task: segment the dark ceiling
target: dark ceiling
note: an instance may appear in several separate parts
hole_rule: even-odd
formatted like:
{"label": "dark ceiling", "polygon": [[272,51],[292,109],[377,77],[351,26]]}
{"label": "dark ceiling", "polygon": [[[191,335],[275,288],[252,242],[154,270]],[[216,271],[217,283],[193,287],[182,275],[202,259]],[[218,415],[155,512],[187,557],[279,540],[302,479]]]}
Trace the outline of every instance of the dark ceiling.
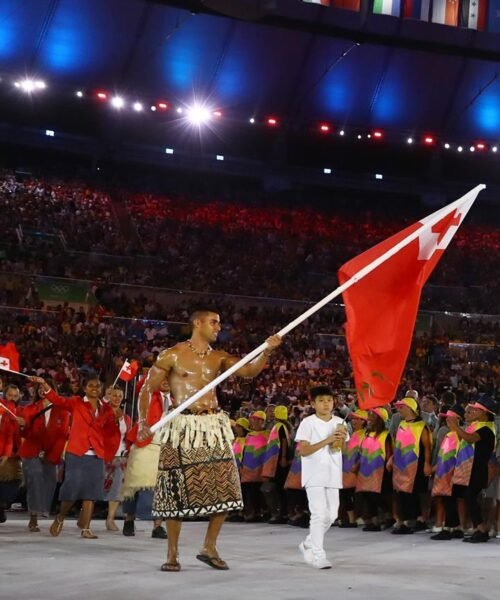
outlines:
{"label": "dark ceiling", "polygon": [[[195,13],[162,3],[138,0],[3,0],[0,4],[0,66],[3,90],[12,97],[12,78],[25,74],[43,77],[50,87],[42,93],[48,96],[57,88],[61,94],[82,87],[89,89],[100,87],[120,92],[128,98],[165,98],[174,103],[189,103],[194,98],[206,100],[235,119],[245,120],[251,115],[275,115],[291,123],[325,118],[337,126],[381,127],[400,132],[433,132],[450,136],[492,140],[500,139],[500,86],[496,54],[500,49],[500,36],[476,37],[458,32],[448,45],[427,50],[449,34],[447,27],[416,23],[406,37],[400,26],[395,30],[395,18],[379,17],[356,30],[358,15],[336,10],[337,19],[326,9],[290,0],[296,18],[266,18],[270,25],[202,13]],[[296,26],[287,29],[274,25],[292,23]],[[179,3],[203,8],[201,2]],[[296,25],[303,16],[304,27]]]}

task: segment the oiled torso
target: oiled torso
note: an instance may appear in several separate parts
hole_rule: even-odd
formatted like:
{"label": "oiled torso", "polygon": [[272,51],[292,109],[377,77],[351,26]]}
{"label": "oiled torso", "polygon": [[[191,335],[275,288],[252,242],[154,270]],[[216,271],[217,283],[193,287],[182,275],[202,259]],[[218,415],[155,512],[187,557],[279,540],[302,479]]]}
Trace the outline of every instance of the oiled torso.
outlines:
{"label": "oiled torso", "polygon": [[[159,356],[156,366],[166,370],[171,392],[175,406],[179,405],[216,378],[224,368],[224,362],[228,354],[221,351],[211,351],[205,356],[199,356],[184,342],[166,350]],[[214,388],[188,408],[194,413],[217,410],[218,405]]]}

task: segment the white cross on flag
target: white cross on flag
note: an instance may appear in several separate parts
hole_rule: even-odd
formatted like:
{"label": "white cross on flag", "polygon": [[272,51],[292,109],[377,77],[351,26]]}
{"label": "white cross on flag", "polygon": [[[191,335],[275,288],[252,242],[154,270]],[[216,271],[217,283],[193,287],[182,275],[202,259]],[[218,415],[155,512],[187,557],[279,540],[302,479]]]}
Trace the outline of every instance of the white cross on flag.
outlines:
{"label": "white cross on flag", "polygon": [[479,193],[484,186],[478,186],[463,197],[394,235],[344,264],[339,271],[339,282],[343,284],[374,263],[379,264],[343,293],[347,317],[346,337],[353,368],[360,409],[386,405],[394,399],[408,355],[417,315],[422,288],[440,259]]}

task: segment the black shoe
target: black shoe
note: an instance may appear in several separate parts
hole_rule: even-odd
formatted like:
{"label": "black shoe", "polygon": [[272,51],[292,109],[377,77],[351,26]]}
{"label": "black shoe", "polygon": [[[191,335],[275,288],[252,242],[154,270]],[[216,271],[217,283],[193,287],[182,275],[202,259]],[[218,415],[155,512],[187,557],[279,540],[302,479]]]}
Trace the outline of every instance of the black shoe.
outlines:
{"label": "black shoe", "polygon": [[356,528],[358,527],[357,523],[345,522],[347,523],[341,523],[339,526],[339,528]]}
{"label": "black shoe", "polygon": [[404,524],[403,524],[397,528],[393,529],[391,533],[395,535],[404,535],[413,534],[414,530]]}
{"label": "black shoe", "polygon": [[451,540],[453,536],[452,537],[452,533],[448,530],[442,530],[442,531],[430,537],[431,540]]}
{"label": "black shoe", "polygon": [[364,526],[362,530],[364,532],[380,532],[381,530],[381,526],[379,525],[372,524],[368,524]]}
{"label": "black shoe", "polygon": [[0,523],[2,523],[6,522],[7,518],[5,512],[6,511],[2,508],[0,508]]}
{"label": "black shoe", "polygon": [[134,521],[124,521],[123,528],[123,535],[128,537],[135,536],[135,528]]}
{"label": "black shoe", "polygon": [[391,518],[390,518],[382,524],[382,529],[385,530],[392,528],[396,522],[395,519]]}
{"label": "black shoe", "polygon": [[456,529],[451,532],[451,535],[452,539],[464,539],[464,532],[460,529]]}
{"label": "black shoe", "polygon": [[428,529],[427,524],[423,521],[417,520],[414,528],[413,528],[415,532],[424,531]]}
{"label": "black shoe", "polygon": [[479,543],[484,543],[489,541],[489,536],[488,532],[482,532],[478,530],[474,532],[472,536],[463,539],[463,542],[474,543],[472,544]]}
{"label": "black shoe", "polygon": [[152,538],[161,539],[167,539],[167,533],[164,528],[160,525],[159,525],[152,530]]}

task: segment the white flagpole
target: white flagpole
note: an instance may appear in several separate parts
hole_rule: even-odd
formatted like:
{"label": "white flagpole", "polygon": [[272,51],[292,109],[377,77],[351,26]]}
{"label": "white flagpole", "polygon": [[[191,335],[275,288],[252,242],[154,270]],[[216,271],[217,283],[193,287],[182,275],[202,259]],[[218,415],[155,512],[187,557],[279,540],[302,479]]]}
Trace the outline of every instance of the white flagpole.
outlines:
{"label": "white flagpole", "polygon": [[0,401],[0,408],[4,409],[7,412],[15,418],[17,419],[17,418],[16,414],[11,411],[7,406]]}
{"label": "white flagpole", "polygon": [[[440,209],[426,218],[422,226],[392,247],[371,263],[367,265],[352,277],[279,331],[275,334],[282,337],[288,333],[339,295],[369,274],[420,236],[423,228],[430,229],[446,215],[466,201],[473,202],[480,191],[486,187],[482,183],[459,199]],[[177,407],[162,418],[151,427],[151,432],[155,432],[202,397],[259,355],[268,347],[266,341],[259,346]]]}
{"label": "white flagpole", "polygon": [[30,375],[16,371],[0,366],[0,369],[7,372],[25,377],[30,377]]}
{"label": "white flagpole", "polygon": [[120,369],[118,375],[117,375],[112,387],[115,387],[119,378],[121,373],[122,373],[124,365],[128,362],[128,358],[127,358]]}
{"label": "white flagpole", "polygon": [[133,382],[132,399],[132,406],[131,419],[133,423],[134,421],[135,412],[136,396],[136,381],[137,377],[136,375],[132,381]]}

